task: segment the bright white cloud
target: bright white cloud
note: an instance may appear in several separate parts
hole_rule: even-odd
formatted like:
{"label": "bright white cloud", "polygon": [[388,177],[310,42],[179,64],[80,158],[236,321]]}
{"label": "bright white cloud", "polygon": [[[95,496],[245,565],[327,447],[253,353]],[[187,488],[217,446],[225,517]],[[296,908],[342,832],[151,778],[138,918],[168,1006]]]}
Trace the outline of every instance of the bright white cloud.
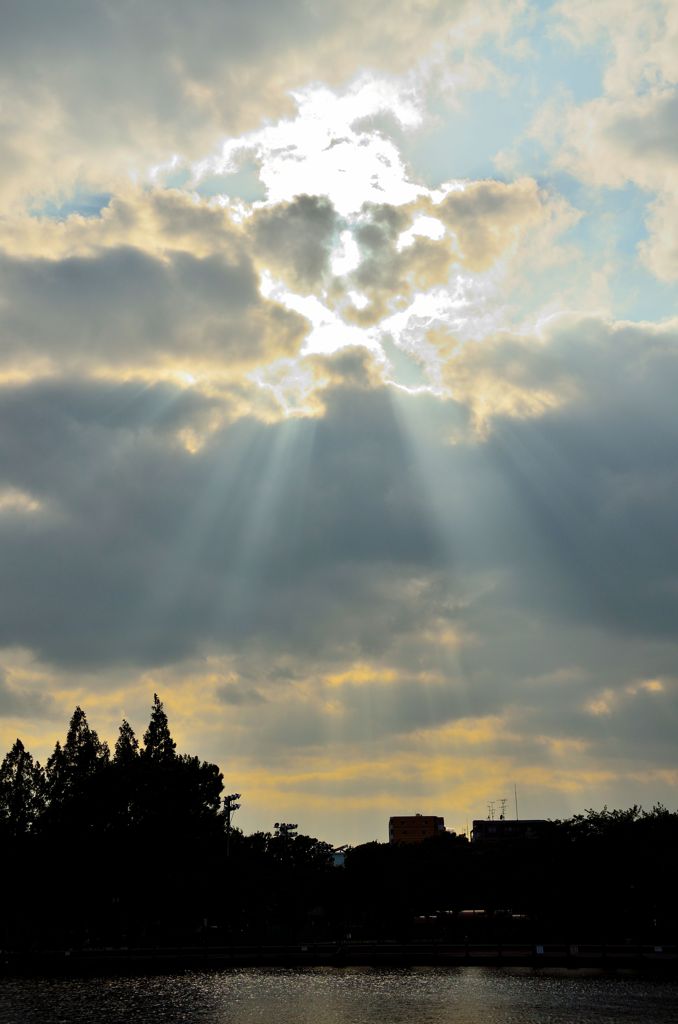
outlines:
{"label": "bright white cloud", "polygon": [[418,125],[420,114],[413,101],[385,82],[366,80],[343,94],[337,95],[324,88],[313,88],[294,95],[299,110],[296,117],[226,143],[220,155],[200,161],[193,169],[193,180],[197,185],[205,176],[225,174],[235,169],[237,156],[244,151],[255,155],[269,204],[287,201],[302,193],[316,194],[322,182],[322,191],[341,214],[346,215],[356,211],[365,202],[405,203],[415,198],[421,190],[410,181],[397,148],[391,141],[371,131],[361,130],[360,123],[377,114],[388,113],[407,129]]}

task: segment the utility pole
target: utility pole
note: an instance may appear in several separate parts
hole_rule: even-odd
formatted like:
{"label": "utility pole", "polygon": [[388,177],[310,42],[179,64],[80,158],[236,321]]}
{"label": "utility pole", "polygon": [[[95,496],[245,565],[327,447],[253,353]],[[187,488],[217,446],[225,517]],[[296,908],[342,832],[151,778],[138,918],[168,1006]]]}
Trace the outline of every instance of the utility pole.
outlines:
{"label": "utility pole", "polygon": [[226,856],[230,857],[230,842],[232,827],[232,817],[241,806],[239,802],[241,795],[240,793],[233,793],[224,797],[224,810],[226,821]]}

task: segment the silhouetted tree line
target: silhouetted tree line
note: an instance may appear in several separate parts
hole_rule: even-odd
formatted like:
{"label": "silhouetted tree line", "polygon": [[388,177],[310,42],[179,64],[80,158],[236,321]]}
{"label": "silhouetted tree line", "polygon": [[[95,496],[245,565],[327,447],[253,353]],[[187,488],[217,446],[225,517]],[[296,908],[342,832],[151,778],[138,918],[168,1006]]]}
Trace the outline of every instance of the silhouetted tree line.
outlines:
{"label": "silhouetted tree line", "polygon": [[89,725],[83,709],[76,707],[66,736],[42,768],[18,739],[0,766],[0,838],[4,860],[1,943],[6,948],[273,943],[332,940],[469,941],[678,942],[678,815],[659,805],[650,810],[593,811],[549,824],[538,838],[470,843],[449,833],[412,845],[365,844],[348,851],[344,868],[334,868],[330,845],[284,827],[247,836],[230,826],[222,802],[223,778],[217,766],[177,752],[162,703],[156,695],[141,746],[128,722],[122,721],[113,753]]}
{"label": "silhouetted tree line", "polygon": [[353,850],[347,861],[346,871],[354,917],[361,934],[375,933],[378,937],[481,942],[677,943],[678,935],[678,816],[660,805],[647,812],[636,805],[628,810],[589,810],[564,821],[549,821],[537,837],[474,842],[447,834],[413,845],[366,844]]}
{"label": "silhouetted tree line", "polygon": [[101,741],[80,707],[75,708],[64,744],[58,743],[43,769],[18,738],[0,766],[0,838],[5,864],[0,942],[5,947],[62,947],[238,941],[261,936],[295,934],[326,896],[322,884],[331,874],[331,847],[311,837],[260,832],[248,837],[230,828],[222,803],[223,777],[217,766],[177,752],[162,702],[155,695],[148,727],[140,745],[129,722],[123,720],[113,752]]}

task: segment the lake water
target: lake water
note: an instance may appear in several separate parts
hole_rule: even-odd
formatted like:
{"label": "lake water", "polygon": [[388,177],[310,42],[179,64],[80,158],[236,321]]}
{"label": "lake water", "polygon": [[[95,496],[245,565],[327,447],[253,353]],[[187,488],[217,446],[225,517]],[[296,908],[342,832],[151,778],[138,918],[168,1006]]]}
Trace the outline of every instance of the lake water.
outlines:
{"label": "lake water", "polygon": [[248,969],[145,978],[57,979],[3,979],[0,983],[0,1021],[5,1024],[149,1024],[397,1024],[615,1024],[619,1022],[650,1024],[678,1023],[678,981],[630,976],[580,976],[504,969],[462,968],[378,969]]}

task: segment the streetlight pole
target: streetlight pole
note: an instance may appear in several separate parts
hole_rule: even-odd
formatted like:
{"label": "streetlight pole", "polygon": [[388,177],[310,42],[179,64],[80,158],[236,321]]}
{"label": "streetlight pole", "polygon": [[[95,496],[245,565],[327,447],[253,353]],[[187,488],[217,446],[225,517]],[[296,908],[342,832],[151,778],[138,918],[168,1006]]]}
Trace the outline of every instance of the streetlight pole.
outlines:
{"label": "streetlight pole", "polygon": [[230,857],[230,842],[232,827],[231,825],[232,817],[241,806],[239,802],[241,795],[240,793],[233,793],[224,797],[224,810],[226,822],[226,856]]}

